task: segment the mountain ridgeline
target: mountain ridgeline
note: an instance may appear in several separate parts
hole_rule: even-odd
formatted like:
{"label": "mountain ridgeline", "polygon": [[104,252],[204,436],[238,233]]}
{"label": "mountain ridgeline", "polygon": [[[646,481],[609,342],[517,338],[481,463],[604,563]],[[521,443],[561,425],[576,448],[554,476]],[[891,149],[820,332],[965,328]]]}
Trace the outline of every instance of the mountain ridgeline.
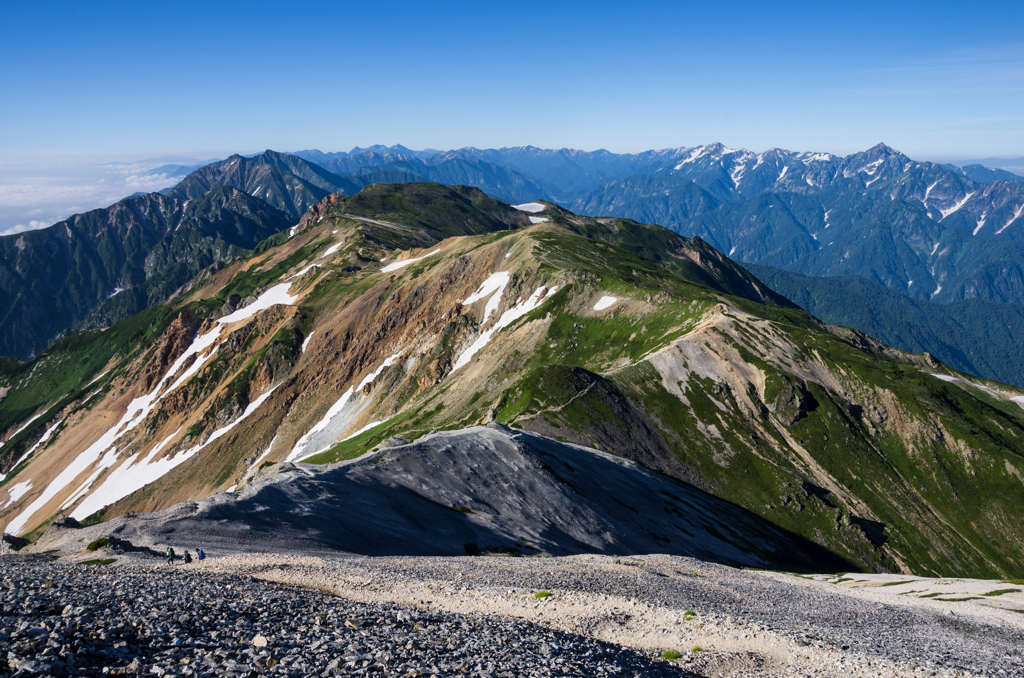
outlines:
{"label": "mountain ridgeline", "polygon": [[71,330],[104,327],[163,301],[208,266],[248,254],[257,243],[295,223],[288,215],[234,188],[220,187],[195,197],[182,200],[154,193],[124,200],[108,208],[74,216],[49,228],[0,237],[0,287],[7,302],[0,311],[0,355],[29,360]]}
{"label": "mountain ridgeline", "polygon": [[[167,194],[182,200],[194,199],[215,188],[233,187],[298,220],[311,207],[330,194],[352,196],[370,184],[431,182],[475,186],[494,198],[514,203],[543,198],[574,209],[575,213],[629,218],[641,223],[661,223],[684,235],[694,235],[737,260],[817,277],[858,276],[893,289],[904,297],[940,303],[974,299],[1013,304],[995,315],[1014,316],[1024,288],[1024,253],[1019,238],[1024,186],[1016,175],[975,164],[958,166],[916,162],[883,145],[843,158],[825,153],[796,153],[775,149],[759,154],[713,145],[625,154],[525,147],[494,149],[463,148],[457,151],[415,151],[401,146],[358,148],[347,154],[310,151],[287,154],[268,150],[250,157],[236,156],[195,169]],[[971,333],[981,359],[965,361],[956,341],[942,334],[918,333],[920,341],[902,342],[899,334],[860,319],[886,317],[886,307],[851,314],[837,295],[818,295],[814,311],[831,320],[847,318],[860,330],[883,336],[898,345],[918,348],[989,378],[1022,383],[1010,366],[1015,335]],[[58,318],[64,304],[58,301],[42,321],[41,339],[18,338],[5,354],[25,358],[36,354],[47,342],[74,328],[100,327],[126,314],[101,312],[87,322],[80,315]],[[167,299],[167,285],[158,283],[155,292],[120,294],[112,305],[136,310]],[[13,298],[23,293],[22,281],[8,279],[4,290]],[[970,326],[974,313],[987,306],[967,303],[963,322]],[[942,308],[922,305],[922,312],[944,315]],[[877,296],[858,297],[857,303],[873,303]]]}
{"label": "mountain ridgeline", "polygon": [[[472,187],[377,183],[352,196],[330,195],[311,208],[294,229],[275,235],[251,254],[194,279],[178,296],[105,330],[70,336],[27,365],[2,365],[0,519],[8,532],[35,537],[61,513],[108,528],[117,539],[149,539],[117,516],[163,509],[166,529],[182,529],[192,517],[256,544],[275,539],[255,507],[274,505],[283,530],[326,552],[356,551],[462,554],[461,534],[482,551],[509,553],[660,552],[716,558],[724,562],[809,571],[859,569],[939,575],[1017,577],[1024,575],[1024,531],[1015,513],[1024,497],[1024,391],[952,370],[933,358],[892,349],[856,331],[825,325],[778,295],[703,240],[621,218],[593,218],[541,201],[511,207]],[[374,521],[374,544],[317,536],[304,515],[323,523],[353,519]],[[384,508],[360,513],[333,497],[335,486]],[[396,517],[436,514],[413,530]],[[561,519],[566,514],[593,517],[594,530]],[[616,522],[631,526],[619,542],[605,534]],[[352,468],[325,466],[372,453]],[[539,509],[557,494],[558,516]],[[465,468],[478,454],[486,474]]]}

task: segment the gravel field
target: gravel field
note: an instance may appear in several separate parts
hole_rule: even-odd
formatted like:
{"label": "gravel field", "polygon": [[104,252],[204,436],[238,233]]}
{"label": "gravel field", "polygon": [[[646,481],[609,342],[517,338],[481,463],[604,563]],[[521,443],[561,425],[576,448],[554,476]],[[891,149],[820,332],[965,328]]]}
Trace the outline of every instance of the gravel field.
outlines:
{"label": "gravel field", "polygon": [[518,620],[490,616],[410,609],[392,604],[354,602],[318,592],[257,581],[248,576],[204,571],[182,565],[115,566],[58,564],[14,555],[0,559],[4,579],[0,602],[0,675],[98,676],[103,675],[206,676],[294,676],[372,675],[389,676],[688,676],[680,666],[655,658],[652,654]]}
{"label": "gravel field", "polygon": [[[118,558],[112,565],[75,565],[26,555],[0,558],[5,587],[0,591],[0,675],[14,675],[313,676],[349,675],[534,676],[1024,676],[1024,614],[963,602],[938,602],[773,573],[742,570],[671,556],[530,558],[480,557],[322,558],[272,555],[228,556],[186,566],[101,550],[95,556]],[[673,662],[659,657],[666,648],[681,653]]]}
{"label": "gravel field", "polygon": [[[627,558],[587,555],[559,558],[359,558],[323,560],[314,558],[230,557],[213,561],[203,567],[250,574],[263,579],[319,588],[349,599],[383,601],[456,612],[477,612],[531,620],[555,628],[645,650],[675,649],[683,654],[677,663],[701,675],[750,676],[802,675],[807,676],[1024,675],[1024,615],[971,603],[925,600],[874,590],[853,589],[779,573],[742,570],[688,558],[656,555]],[[534,595],[540,589],[552,595],[539,601]]]}

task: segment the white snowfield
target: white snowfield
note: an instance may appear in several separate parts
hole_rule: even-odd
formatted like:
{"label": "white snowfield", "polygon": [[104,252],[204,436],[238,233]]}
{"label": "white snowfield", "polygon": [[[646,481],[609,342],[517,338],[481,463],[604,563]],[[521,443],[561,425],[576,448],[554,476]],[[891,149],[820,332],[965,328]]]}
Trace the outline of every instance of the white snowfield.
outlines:
{"label": "white snowfield", "polygon": [[365,376],[358,386],[350,386],[341,397],[328,410],[323,418],[301,437],[287,457],[286,461],[298,461],[313,456],[330,448],[334,443],[335,436],[331,436],[327,444],[322,444],[309,451],[310,443],[321,433],[326,430],[333,420],[343,415],[353,395],[367,385],[373,382],[385,368],[394,364],[402,356],[400,351],[383,361],[379,367]]}
{"label": "white snowfield", "polygon": [[382,273],[387,273],[395,271],[438,253],[442,250],[439,248],[418,258],[413,258],[393,263],[383,267],[381,270]]}
{"label": "white snowfield", "polygon": [[944,219],[957,211],[965,205],[976,192],[969,192],[963,199],[957,203],[952,207],[946,210],[940,210],[942,216],[940,220]]}
{"label": "white snowfield", "polygon": [[[104,482],[86,498],[71,514],[76,520],[81,520],[104,507],[158,479],[208,446],[229,432],[254,412],[276,389],[271,389],[249,404],[241,416],[226,426],[214,432],[206,442],[179,453],[171,458],[156,459],[157,455],[180,433],[180,429],[163,441],[142,459],[142,453],[136,454],[108,475]],[[69,506],[78,497],[72,497],[62,508]]]}
{"label": "white snowfield", "polygon": [[336,243],[329,248],[321,254],[319,258],[324,258],[329,256],[333,254],[339,250],[344,243]]}
{"label": "white snowfield", "polygon": [[488,279],[483,282],[479,289],[462,302],[463,306],[472,304],[491,295],[491,297],[485,306],[485,312],[481,324],[485,324],[492,313],[495,312],[500,304],[502,294],[510,279],[510,273],[506,271],[502,271],[491,275]]}
{"label": "white snowfield", "polygon": [[9,499],[0,509],[4,509],[17,501],[27,492],[31,489],[32,483],[30,480],[15,485],[9,489]]}
{"label": "white snowfield", "polygon": [[304,354],[310,341],[315,333],[315,331],[311,331],[305,338],[302,344],[300,354]]}
{"label": "white snowfield", "polygon": [[538,213],[546,210],[547,206],[536,202],[527,203],[518,205],[513,205],[512,207],[518,210],[531,213]]}
{"label": "white snowfield", "polygon": [[[537,308],[548,298],[556,293],[558,286],[548,288],[541,286],[525,301],[521,302],[504,313],[492,327],[481,334],[457,359],[451,371],[452,373],[469,363],[474,356],[488,344],[496,333]],[[504,275],[502,284],[493,293],[486,306],[484,321],[485,323],[492,310],[496,310],[500,304],[501,298],[510,275],[504,271]],[[470,299],[475,300],[483,297],[478,297],[479,291],[463,303],[471,303]],[[484,284],[485,285],[503,273],[499,273],[491,276]]]}
{"label": "white snowfield", "polygon": [[1010,220],[1002,227],[996,232],[997,234],[1001,233],[1018,219],[1024,211],[1024,204],[1023,204],[1017,208],[1014,214]]}
{"label": "white snowfield", "polygon": [[[134,399],[128,406],[121,419],[67,465],[49,484],[43,492],[6,526],[5,531],[17,535],[37,511],[43,508],[85,472],[92,470],[87,480],[79,485],[62,507],[66,508],[88,493],[94,482],[105,470],[118,463],[119,453],[116,443],[126,433],[135,429],[162,399],[182,385],[201,370],[217,353],[217,341],[226,325],[247,319],[259,312],[277,304],[290,305],[298,298],[289,294],[290,282],[271,287],[251,304],[217,321],[217,326],[205,334],[195,338],[189,347],[172,365],[150,393]],[[183,462],[202,447],[193,449],[169,459],[155,460],[156,455],[178,432],[152,450],[140,464],[138,454],[123,463],[115,473],[120,480],[112,481],[110,477],[71,514],[76,519],[84,518],[100,508],[124,497],[142,486],[134,484],[145,477],[143,485],[158,478]],[[207,444],[226,432],[261,404],[269,393],[253,402],[240,419],[211,436]],[[194,358],[194,362],[168,387],[167,383],[180,371],[188,360]]]}
{"label": "white snowfield", "polygon": [[602,296],[594,306],[592,310],[599,311],[604,310],[610,307],[615,304],[619,300],[615,297],[609,296]]}
{"label": "white snowfield", "polygon": [[546,218],[542,217],[529,216],[531,217],[528,217],[531,224],[536,224],[550,221]]}

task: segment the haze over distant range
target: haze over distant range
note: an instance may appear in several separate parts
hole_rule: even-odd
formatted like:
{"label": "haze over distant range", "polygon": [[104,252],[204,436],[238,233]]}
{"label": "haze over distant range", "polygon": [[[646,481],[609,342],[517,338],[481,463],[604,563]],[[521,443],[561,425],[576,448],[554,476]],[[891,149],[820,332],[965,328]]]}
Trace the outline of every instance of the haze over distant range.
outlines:
{"label": "haze over distant range", "polygon": [[105,207],[134,193],[158,191],[177,183],[181,176],[175,168],[177,164],[196,165],[209,161],[185,156],[166,156],[142,159],[129,162],[105,160],[101,162],[71,157],[28,159],[0,162],[0,235],[7,235],[47,227],[74,214]]}
{"label": "haze over distant range", "polygon": [[[0,235],[8,235],[47,227],[72,215],[106,207],[132,194],[161,191],[174,185],[192,169],[232,154],[228,152],[211,152],[192,155],[166,155],[132,159],[126,156],[110,158],[52,157],[34,161],[27,158],[0,163]],[[981,164],[987,167],[1001,169],[1024,176],[1024,158],[986,158],[982,159],[953,159],[955,165]],[[440,151],[417,151],[417,155],[430,156]],[[355,154],[365,149],[356,146],[348,154]],[[937,157],[924,160],[945,161],[950,159]],[[394,147],[408,151],[399,145]]]}

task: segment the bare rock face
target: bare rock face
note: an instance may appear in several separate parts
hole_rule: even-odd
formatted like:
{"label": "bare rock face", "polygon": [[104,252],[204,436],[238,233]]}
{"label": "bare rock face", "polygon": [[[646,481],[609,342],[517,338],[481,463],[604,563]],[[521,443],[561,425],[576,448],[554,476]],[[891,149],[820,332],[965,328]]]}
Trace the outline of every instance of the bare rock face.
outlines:
{"label": "bare rock face", "polygon": [[368,555],[463,555],[471,544],[482,552],[550,554],[595,553],[668,553],[756,567],[803,564],[828,567],[830,556],[822,550],[729,503],[635,463],[608,454],[492,423],[488,426],[429,434],[415,441],[391,437],[365,456],[326,467],[274,463],[255,472],[253,481],[235,494],[218,493],[206,500],[179,504],[162,512],[120,518],[65,535],[62,544],[47,544],[47,548],[78,548],[101,535],[128,540],[137,547],[158,550],[162,543],[201,542],[209,551],[223,554],[263,552],[318,554],[356,553]]}
{"label": "bare rock face", "polygon": [[19,551],[30,543],[28,539],[4,533],[0,542],[0,555],[4,555],[18,552]]}
{"label": "bare rock face", "polygon": [[788,375],[779,374],[775,383],[774,398],[770,398],[766,392],[767,406],[784,425],[791,426],[805,416],[814,407],[814,399],[801,381]]}
{"label": "bare rock face", "polygon": [[222,317],[228,315],[236,311],[241,306],[242,298],[239,294],[231,294],[219,311],[217,316]]}
{"label": "bare rock face", "polygon": [[182,355],[191,344],[201,321],[194,314],[187,310],[183,310],[178,317],[168,328],[164,333],[156,350],[140,376],[140,380],[145,390],[149,391],[166,372],[176,359]]}
{"label": "bare rock face", "polygon": [[330,211],[336,201],[345,197],[340,194],[335,193],[327,196],[308,210],[303,216],[296,227],[296,232],[300,232],[324,218]]}

